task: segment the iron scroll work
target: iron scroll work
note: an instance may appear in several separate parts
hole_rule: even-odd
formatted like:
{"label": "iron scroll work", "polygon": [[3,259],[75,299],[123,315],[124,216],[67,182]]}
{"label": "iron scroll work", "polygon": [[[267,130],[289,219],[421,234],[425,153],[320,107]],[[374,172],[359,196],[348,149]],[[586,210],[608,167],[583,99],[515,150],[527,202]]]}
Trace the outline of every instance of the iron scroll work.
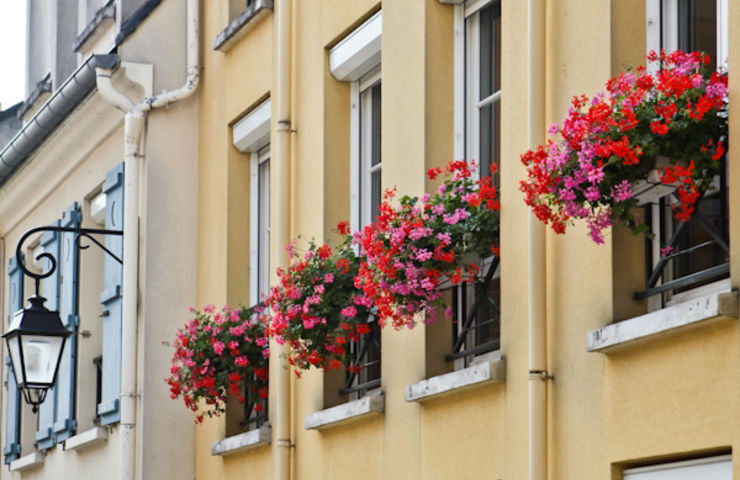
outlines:
{"label": "iron scroll work", "polygon": [[89,245],[81,245],[82,238],[86,238],[103,250],[108,255],[115,259],[119,264],[123,264],[123,259],[119,257],[91,235],[112,235],[123,236],[123,230],[114,230],[51,226],[42,226],[31,229],[25,232],[18,242],[16,249],[16,259],[19,267],[23,274],[34,279],[35,285],[35,296],[39,296],[40,281],[52,275],[56,269],[57,265],[57,259],[51,254],[47,252],[41,253],[34,258],[37,260],[44,258],[48,259],[51,265],[47,272],[37,273],[28,270],[23,259],[22,252],[23,244],[28,238],[37,233],[42,232],[71,233],[76,234],[75,239],[75,245],[80,251],[89,248]]}

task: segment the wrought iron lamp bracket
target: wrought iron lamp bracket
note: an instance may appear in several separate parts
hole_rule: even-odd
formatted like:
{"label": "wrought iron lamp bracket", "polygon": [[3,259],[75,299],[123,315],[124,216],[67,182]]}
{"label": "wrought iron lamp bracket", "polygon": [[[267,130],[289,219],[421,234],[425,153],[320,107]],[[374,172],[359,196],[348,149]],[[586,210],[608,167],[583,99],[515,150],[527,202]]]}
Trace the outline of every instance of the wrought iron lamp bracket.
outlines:
{"label": "wrought iron lamp bracket", "polygon": [[17,244],[16,251],[16,258],[19,269],[26,275],[34,279],[35,285],[35,297],[39,296],[40,281],[52,275],[56,269],[57,265],[57,259],[50,253],[44,252],[35,257],[36,261],[44,258],[48,259],[51,265],[47,272],[37,273],[30,271],[26,266],[21,254],[24,242],[33,235],[39,232],[72,233],[76,234],[75,239],[75,247],[81,250],[89,248],[89,245],[82,245],[81,241],[83,237],[91,241],[119,263],[122,264],[123,260],[116,255],[91,235],[113,235],[122,236],[124,231],[118,230],[95,229],[54,226],[42,226],[33,228],[24,233]]}

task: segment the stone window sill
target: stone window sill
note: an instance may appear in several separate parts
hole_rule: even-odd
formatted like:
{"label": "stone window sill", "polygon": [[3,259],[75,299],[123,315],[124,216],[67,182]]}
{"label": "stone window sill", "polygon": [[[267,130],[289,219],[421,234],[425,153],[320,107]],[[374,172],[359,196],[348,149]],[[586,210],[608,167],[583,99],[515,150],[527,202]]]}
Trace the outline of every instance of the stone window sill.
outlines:
{"label": "stone window sill", "polygon": [[9,470],[12,472],[22,472],[39,466],[44,463],[44,455],[39,452],[35,452],[21,457],[9,463]]}
{"label": "stone window sill", "polygon": [[108,432],[106,428],[102,427],[95,427],[86,431],[71,437],[64,441],[64,450],[83,450],[105,442],[108,437]]}
{"label": "stone window sill", "polygon": [[211,445],[211,456],[226,456],[253,449],[260,446],[269,445],[272,439],[271,428],[268,424],[263,424],[260,428],[226,438],[222,440],[215,442]]}
{"label": "stone window sill", "polygon": [[223,52],[227,51],[241,38],[263,18],[267,13],[273,9],[273,0],[257,0],[231,21],[227,27],[217,35],[214,41],[213,49]]}
{"label": "stone window sill", "polygon": [[308,431],[312,429],[321,430],[325,429],[384,412],[384,395],[382,392],[378,394],[366,396],[358,400],[351,401],[334,407],[312,413],[306,416],[305,423],[305,427]]}
{"label": "stone window sill", "polygon": [[426,379],[406,387],[405,398],[406,402],[422,402],[489,383],[505,381],[506,370],[504,358],[469,366],[460,370]]}
{"label": "stone window sill", "polygon": [[738,317],[738,292],[723,292],[709,295],[616,323],[591,331],[587,333],[587,351],[594,352],[610,353],[623,347],[660,337],[673,332],[703,324],[710,320]]}

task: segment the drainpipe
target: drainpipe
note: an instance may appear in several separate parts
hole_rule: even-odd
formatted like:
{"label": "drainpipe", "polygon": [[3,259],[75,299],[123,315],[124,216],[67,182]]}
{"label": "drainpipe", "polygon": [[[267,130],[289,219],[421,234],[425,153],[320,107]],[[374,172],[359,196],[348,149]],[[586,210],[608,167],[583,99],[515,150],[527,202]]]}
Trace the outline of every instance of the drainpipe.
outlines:
{"label": "drainpipe", "polygon": [[199,80],[199,0],[187,0],[187,74],[185,84],[176,90],[145,98],[135,105],[112,85],[111,76],[115,66],[96,69],[96,80],[98,91],[104,99],[125,113],[124,128],[125,132],[124,160],[125,164],[124,207],[122,321],[121,419],[120,424],[120,480],[131,480],[135,478],[136,452],[137,364],[137,325],[139,246],[139,162],[145,157],[142,141],[149,111],[189,97],[196,91]]}
{"label": "drainpipe", "polygon": [[[530,210],[528,222],[528,251],[529,333],[529,480],[547,480],[547,382],[549,378],[547,371],[546,338],[546,276],[545,266],[546,256],[545,227]],[[528,17],[528,147],[532,149],[545,142],[545,0],[529,0]]]}
{"label": "drainpipe", "polygon": [[[275,8],[277,36],[277,57],[276,62],[277,70],[276,107],[277,118],[276,179],[277,192],[276,199],[277,225],[274,245],[278,245],[278,265],[286,270],[289,265],[290,259],[284,247],[290,240],[290,201],[291,173],[290,169],[291,155],[291,0],[277,0]],[[291,371],[286,361],[281,359],[282,364],[275,378],[276,402],[276,438],[274,447],[275,457],[274,479],[279,480],[289,480],[291,461],[291,410],[290,406],[291,392]],[[288,347],[284,344],[283,349],[285,354]]]}

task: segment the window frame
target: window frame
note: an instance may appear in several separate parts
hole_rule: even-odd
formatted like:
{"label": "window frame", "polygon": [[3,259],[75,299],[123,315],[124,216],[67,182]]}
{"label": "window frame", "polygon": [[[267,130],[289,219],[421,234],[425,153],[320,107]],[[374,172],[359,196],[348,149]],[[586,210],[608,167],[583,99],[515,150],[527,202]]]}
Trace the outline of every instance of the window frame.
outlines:
{"label": "window frame", "polygon": [[[498,54],[498,78],[491,81],[500,87],[481,100],[481,33],[480,14],[487,8],[499,8],[499,22],[501,18],[501,0],[470,0],[454,7],[454,151],[455,159],[463,158],[469,163],[478,163],[477,176],[485,175],[480,159],[481,131],[481,109],[489,105],[500,106],[501,96],[500,59],[501,29],[498,30],[498,52],[491,51],[493,62]],[[453,321],[450,353],[445,356],[445,360],[452,361],[455,371],[472,365],[500,358],[500,306],[497,319],[492,320],[499,330],[496,347],[480,350],[480,345],[493,344],[490,340],[478,345],[476,332],[479,320],[473,320],[474,324],[464,327],[470,310],[475,305],[474,290],[483,286],[487,289],[494,281],[500,283],[500,266],[497,258],[490,257],[481,262],[480,274],[474,279],[474,284],[451,287],[453,315],[459,320]],[[500,153],[496,153],[497,145],[492,144],[492,161],[500,164]],[[490,136],[500,139],[500,113],[496,125],[497,133]],[[500,304],[500,297],[495,303]],[[491,267],[495,270],[489,273]]]}
{"label": "window frame", "polygon": [[[255,305],[261,301],[261,296],[268,294],[270,279],[270,182],[270,143],[251,153],[250,160],[250,213],[252,220],[250,224],[250,304]],[[267,167],[266,182],[264,185],[261,175]],[[262,221],[267,221],[264,231],[262,227]]]}
{"label": "window frame", "polygon": [[[679,0],[646,0],[646,52],[663,50],[668,54],[679,47]],[[652,193],[649,187],[646,196],[654,197],[641,203],[651,220],[651,231],[656,235],[654,239],[645,239],[646,289],[652,272],[659,264],[661,256],[661,237],[670,238],[673,231],[670,217],[670,206],[673,189],[669,188],[655,189]],[[658,293],[647,297],[647,311],[651,312],[710,294],[729,291],[731,287],[728,272],[727,277],[677,293],[672,290]],[[716,0],[716,62],[719,69],[727,69],[728,35],[728,0]],[[727,187],[725,179],[719,179],[719,195],[724,196],[725,207],[720,208],[720,215],[729,209]],[[643,298],[643,292],[638,292],[635,298]],[[649,68],[656,69],[657,64],[650,64]],[[657,183],[648,178],[647,183]],[[672,275],[669,265],[667,275]],[[662,284],[660,278],[655,286]]]}
{"label": "window frame", "polygon": [[[657,480],[666,477],[658,472],[681,469],[685,472],[678,472],[675,478],[679,478],[683,479],[686,474],[686,469],[692,469],[699,467],[715,464],[721,464],[726,468],[728,462],[730,468],[728,480],[732,479],[732,454],[723,455],[693,459],[639,467],[624,469],[621,476],[625,480]],[[692,475],[691,479],[700,478],[704,479],[707,471],[699,472],[702,476],[696,478],[696,472]]]}

